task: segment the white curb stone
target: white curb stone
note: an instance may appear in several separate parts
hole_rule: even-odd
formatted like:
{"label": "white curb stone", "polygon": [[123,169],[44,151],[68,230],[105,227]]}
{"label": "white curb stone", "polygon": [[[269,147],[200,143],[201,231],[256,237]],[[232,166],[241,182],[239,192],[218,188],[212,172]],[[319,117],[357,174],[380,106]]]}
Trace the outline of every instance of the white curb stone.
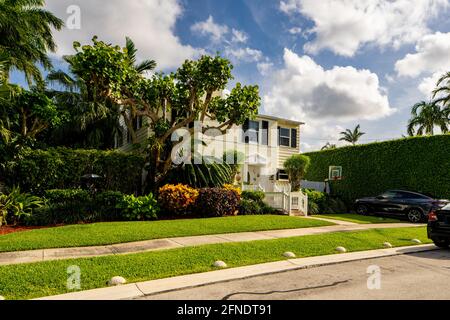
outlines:
{"label": "white curb stone", "polygon": [[411,241],[414,243],[421,244],[422,242],[418,239],[412,239]]}
{"label": "white curb stone", "polygon": [[227,266],[227,264],[225,262],[221,261],[215,261],[213,265],[214,267],[221,268],[226,268]]}
{"label": "white curb stone", "polygon": [[384,242],[383,245],[383,247],[388,248],[392,248],[393,247],[391,243],[387,242]]}
{"label": "white curb stone", "polygon": [[341,253],[346,253],[347,252],[346,248],[339,246],[341,247],[337,247],[336,250],[337,251]]}
{"label": "white curb stone", "polygon": [[282,254],[284,255],[283,256],[287,258],[294,258],[297,256],[292,252],[286,252]]}
{"label": "white curb stone", "polygon": [[126,283],[126,279],[125,278],[118,276],[113,277],[109,282],[108,280],[108,285],[111,286],[117,286],[122,285]]}

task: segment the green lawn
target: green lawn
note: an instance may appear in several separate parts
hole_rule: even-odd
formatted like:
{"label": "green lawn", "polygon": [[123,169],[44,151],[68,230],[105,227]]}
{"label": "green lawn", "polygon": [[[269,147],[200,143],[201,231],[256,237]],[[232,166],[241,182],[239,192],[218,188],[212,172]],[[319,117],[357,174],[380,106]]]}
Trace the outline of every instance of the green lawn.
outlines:
{"label": "green lawn", "polygon": [[146,240],[174,237],[254,231],[314,227],[319,227],[333,224],[323,221],[294,217],[274,215],[243,216],[203,219],[139,222],[120,222],[77,225],[35,230],[4,235],[0,237],[0,252],[52,248],[86,246],[104,245]]}
{"label": "green lawn", "polygon": [[202,272],[213,270],[212,263],[217,260],[224,260],[230,267],[234,267],[283,260],[282,253],[288,251],[292,251],[299,257],[303,257],[333,254],[337,246],[344,246],[349,251],[358,251],[383,248],[383,242],[388,241],[394,246],[401,246],[412,245],[411,239],[415,238],[419,239],[424,243],[429,243],[424,227],[411,228],[375,229],[366,231],[333,233],[281,239],[234,243],[218,244],[133,254],[69,260],[60,260],[20,265],[0,266],[0,294],[9,299],[26,299],[66,293],[67,267],[77,264],[81,269],[81,282],[82,290],[104,287],[107,280],[114,276],[119,275],[125,277],[129,283]]}
{"label": "green lawn", "polygon": [[326,218],[331,219],[351,222],[360,224],[385,223],[395,223],[404,222],[400,220],[382,217],[374,216],[366,216],[355,214],[326,214],[322,215],[315,215],[311,217],[313,217]]}

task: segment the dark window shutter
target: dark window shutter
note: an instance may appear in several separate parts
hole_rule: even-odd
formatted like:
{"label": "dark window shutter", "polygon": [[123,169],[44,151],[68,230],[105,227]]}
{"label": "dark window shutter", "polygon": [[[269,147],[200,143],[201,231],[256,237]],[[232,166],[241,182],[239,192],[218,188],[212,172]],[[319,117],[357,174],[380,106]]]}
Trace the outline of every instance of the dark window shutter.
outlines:
{"label": "dark window shutter", "polygon": [[280,137],[281,139],[280,135],[280,131],[281,127],[279,126],[277,127],[278,133],[278,145],[282,144],[280,142]]}
{"label": "dark window shutter", "polygon": [[297,129],[291,129],[291,147],[293,148],[297,148]]}
{"label": "dark window shutter", "polygon": [[249,141],[249,139],[247,135],[247,131],[249,130],[249,120],[246,120],[242,126],[243,132],[243,141],[244,143],[248,143]]}
{"label": "dark window shutter", "polygon": [[268,145],[269,131],[269,122],[263,120],[262,123],[262,145]]}

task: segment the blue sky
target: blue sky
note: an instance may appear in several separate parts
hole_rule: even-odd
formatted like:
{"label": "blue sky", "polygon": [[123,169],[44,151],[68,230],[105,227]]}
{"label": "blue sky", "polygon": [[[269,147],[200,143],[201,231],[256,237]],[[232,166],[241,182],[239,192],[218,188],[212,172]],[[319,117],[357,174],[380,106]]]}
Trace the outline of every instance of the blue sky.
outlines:
{"label": "blue sky", "polygon": [[[302,149],[306,151],[318,149],[328,141],[339,144],[339,132],[360,124],[364,133],[363,142],[398,138],[405,133],[411,105],[421,100],[429,99],[433,84],[439,75],[450,69],[450,19],[449,0],[418,0],[413,3],[408,0],[223,0],[111,0],[106,2],[99,0],[47,0],[47,7],[65,20],[73,16],[68,8],[72,4],[80,8],[80,28],[67,29],[54,35],[60,47],[53,60],[64,69],[60,61],[62,54],[71,54],[71,43],[75,40],[87,43],[94,33],[106,41],[121,43],[126,35],[132,37],[140,50],[141,58],[154,58],[158,63],[160,71],[173,71],[185,58],[194,58],[204,53],[212,54],[218,51],[233,62],[236,81],[260,85],[262,101],[262,113],[305,121],[302,138]],[[15,74],[13,78],[21,82],[21,76]]]}

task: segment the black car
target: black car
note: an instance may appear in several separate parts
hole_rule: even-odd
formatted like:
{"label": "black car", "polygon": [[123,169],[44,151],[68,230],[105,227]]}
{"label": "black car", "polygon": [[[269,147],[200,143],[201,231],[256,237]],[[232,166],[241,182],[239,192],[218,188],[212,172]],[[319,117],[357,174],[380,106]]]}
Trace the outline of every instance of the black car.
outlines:
{"label": "black car", "polygon": [[355,203],[355,208],[358,214],[366,215],[370,214],[385,215],[401,218],[406,217],[410,222],[417,223],[422,221],[426,221],[427,216],[432,210],[441,208],[450,202],[447,200],[436,200],[429,196],[420,193],[401,190],[390,190],[378,196],[358,199]]}
{"label": "black car", "polygon": [[438,210],[431,212],[428,217],[428,225],[427,229],[428,233],[428,238],[432,240],[436,246],[444,248],[448,247],[450,244],[450,203],[444,207]]}

